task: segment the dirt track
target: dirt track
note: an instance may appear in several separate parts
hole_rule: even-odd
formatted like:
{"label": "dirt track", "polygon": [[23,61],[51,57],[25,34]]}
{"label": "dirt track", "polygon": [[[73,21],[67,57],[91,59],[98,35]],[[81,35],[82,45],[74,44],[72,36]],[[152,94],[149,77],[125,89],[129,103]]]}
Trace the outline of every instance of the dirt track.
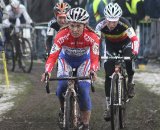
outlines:
{"label": "dirt track", "polygon": [[[43,86],[45,85],[40,82],[40,76],[43,71],[43,65],[34,65],[32,73],[28,76],[25,74],[20,74],[25,77],[30,81],[32,85],[30,91],[26,94],[22,94],[15,99],[19,102],[15,105],[14,109],[9,112],[3,116],[3,120],[0,123],[0,130],[59,130],[57,123],[57,116],[59,108],[58,100],[55,95],[56,83],[53,83],[53,86],[51,88],[52,94],[47,95]],[[160,104],[159,102],[160,96],[150,92],[145,89],[142,84],[137,83],[136,89],[137,93],[134,99],[128,104],[127,111],[128,111],[127,118],[127,128],[123,130],[160,130]],[[108,121],[107,123],[103,120],[104,102],[104,91],[103,86],[96,87],[96,93],[92,94],[93,109],[92,113],[90,127],[91,125],[91,130],[110,130],[110,125]]]}

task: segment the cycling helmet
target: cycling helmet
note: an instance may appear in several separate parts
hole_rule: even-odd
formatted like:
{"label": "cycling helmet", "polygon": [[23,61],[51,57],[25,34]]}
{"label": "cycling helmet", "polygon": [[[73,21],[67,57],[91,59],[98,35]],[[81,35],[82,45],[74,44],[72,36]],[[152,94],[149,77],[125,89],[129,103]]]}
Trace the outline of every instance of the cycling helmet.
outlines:
{"label": "cycling helmet", "polygon": [[53,9],[56,16],[66,16],[66,14],[71,8],[71,7],[68,3],[64,2],[62,3],[57,3],[54,7]]}
{"label": "cycling helmet", "polygon": [[89,21],[89,15],[87,11],[82,8],[78,7],[76,8],[72,8],[72,9],[68,11],[67,16],[67,21],[72,22],[82,23],[87,24]]}
{"label": "cycling helmet", "polygon": [[11,0],[11,1],[10,5],[14,8],[18,8],[20,4],[21,3],[17,0]]}
{"label": "cycling helmet", "polygon": [[110,3],[105,7],[104,12],[104,14],[107,20],[110,21],[118,21],[119,19],[122,15],[122,10],[120,6],[116,3],[114,4],[115,3]]}

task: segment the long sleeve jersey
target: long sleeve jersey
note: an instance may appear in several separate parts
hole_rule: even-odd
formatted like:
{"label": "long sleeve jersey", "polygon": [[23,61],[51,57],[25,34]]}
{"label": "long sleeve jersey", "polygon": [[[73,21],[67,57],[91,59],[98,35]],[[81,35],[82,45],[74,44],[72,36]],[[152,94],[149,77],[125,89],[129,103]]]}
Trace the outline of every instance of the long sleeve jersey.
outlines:
{"label": "long sleeve jersey", "polygon": [[114,43],[124,44],[129,43],[131,40],[132,44],[132,51],[134,54],[138,54],[139,48],[139,41],[134,30],[130,24],[128,20],[122,17],[121,17],[118,22],[117,26],[112,30],[108,30],[110,29],[108,28],[106,23],[105,18],[100,21],[97,25],[95,31],[96,29],[96,32],[100,34],[100,33],[105,37],[106,43],[106,44],[109,43],[116,44]]}
{"label": "long sleeve jersey", "polygon": [[13,19],[16,19],[21,17],[21,15],[23,15],[25,19],[27,24],[29,24],[33,22],[28,13],[24,5],[20,4],[19,7],[19,12],[18,13],[14,13],[12,9],[11,5],[7,5],[6,8],[6,10],[9,16],[9,17],[10,18],[3,21],[4,24],[8,26],[10,26],[11,22],[10,24],[9,19]]}
{"label": "long sleeve jersey", "polygon": [[50,55],[46,63],[45,70],[47,72],[51,72],[58,57],[60,52],[61,52],[63,56],[69,58],[73,58],[73,57],[77,59],[87,57],[88,55],[90,56],[91,64],[91,69],[95,71],[97,71],[98,67],[99,57],[99,49],[100,39],[95,32],[91,31],[88,27],[85,28],[82,35],[78,38],[75,38],[72,36],[68,27],[66,27],[59,31],[54,39],[54,43],[51,50]]}

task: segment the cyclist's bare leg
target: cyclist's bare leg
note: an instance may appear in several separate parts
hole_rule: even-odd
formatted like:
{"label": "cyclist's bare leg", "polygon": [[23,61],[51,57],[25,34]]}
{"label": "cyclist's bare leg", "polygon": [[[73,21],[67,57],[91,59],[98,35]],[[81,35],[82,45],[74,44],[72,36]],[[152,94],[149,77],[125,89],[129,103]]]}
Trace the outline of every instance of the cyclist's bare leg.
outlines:
{"label": "cyclist's bare leg", "polygon": [[81,111],[81,121],[82,121],[84,125],[88,125],[90,120],[91,112],[92,111]]}

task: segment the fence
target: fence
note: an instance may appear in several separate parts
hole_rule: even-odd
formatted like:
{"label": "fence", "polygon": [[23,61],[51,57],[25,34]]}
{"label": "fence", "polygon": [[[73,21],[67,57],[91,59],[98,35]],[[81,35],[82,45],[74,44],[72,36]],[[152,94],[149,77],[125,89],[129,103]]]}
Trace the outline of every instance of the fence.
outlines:
{"label": "fence", "polygon": [[[160,29],[159,31],[160,25],[160,20],[156,19],[151,19],[151,21],[147,23],[146,22],[142,22],[137,25],[137,32],[136,30],[138,37],[139,35],[140,43],[140,48],[139,57],[146,57],[150,59],[156,59],[160,60]],[[34,57],[35,59],[40,58],[40,59],[44,57],[45,51],[45,45],[47,36],[46,35],[47,28],[47,24],[44,24],[43,23],[41,27],[39,23],[38,26],[35,26],[34,31],[34,32],[30,34],[30,32],[26,29],[24,29],[25,35],[25,37],[29,38],[32,43],[33,47],[33,51]],[[131,21],[131,18],[130,20],[131,24],[135,24],[132,26],[136,26],[135,22]],[[54,34],[55,36],[55,33]]]}
{"label": "fence", "polygon": [[[46,48],[45,45],[47,37],[46,33],[47,31],[47,25],[46,23],[42,23],[41,24],[37,24],[35,25],[39,25],[34,27],[34,31],[31,32],[30,30],[26,29],[22,30],[24,31],[24,37],[28,38],[28,40],[29,38],[32,44],[33,52],[34,59],[43,59],[46,52],[45,49]],[[54,33],[55,36],[56,32],[56,30]]]}
{"label": "fence", "polygon": [[146,57],[150,59],[160,59],[160,32],[159,27],[160,29],[160,20],[156,19],[151,19],[150,22],[146,23],[142,22],[139,24],[140,34],[140,49],[139,56],[142,57]]}
{"label": "fence", "polygon": [[158,19],[149,19],[151,20],[147,22],[143,21],[142,21],[138,23],[130,18],[127,18],[130,22],[132,26],[136,29],[136,32],[139,38],[140,42],[140,49],[139,54],[138,56],[141,61],[139,62],[144,63],[147,61],[143,60],[144,59],[146,58],[147,60],[150,59],[156,59],[160,60],[160,31],[159,27],[160,29],[160,20]]}

